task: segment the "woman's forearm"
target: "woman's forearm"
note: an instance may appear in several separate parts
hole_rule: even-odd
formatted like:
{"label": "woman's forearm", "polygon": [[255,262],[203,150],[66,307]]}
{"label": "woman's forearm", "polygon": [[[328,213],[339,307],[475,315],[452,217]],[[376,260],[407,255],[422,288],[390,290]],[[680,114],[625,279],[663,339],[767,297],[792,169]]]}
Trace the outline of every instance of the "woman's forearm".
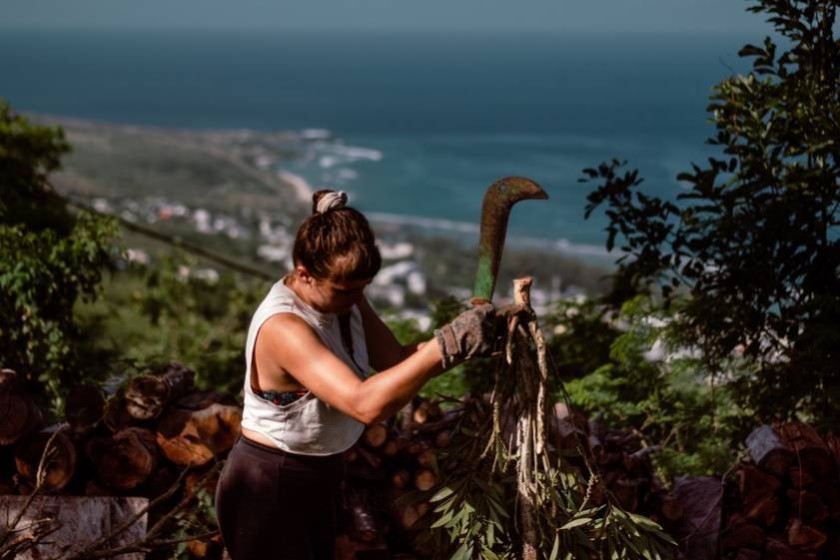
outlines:
{"label": "woman's forearm", "polygon": [[442,372],[442,362],[440,349],[436,341],[432,340],[418,345],[407,358],[390,368],[370,377],[359,385],[354,404],[356,418],[366,423],[375,422],[390,417],[407,404],[428,380]]}

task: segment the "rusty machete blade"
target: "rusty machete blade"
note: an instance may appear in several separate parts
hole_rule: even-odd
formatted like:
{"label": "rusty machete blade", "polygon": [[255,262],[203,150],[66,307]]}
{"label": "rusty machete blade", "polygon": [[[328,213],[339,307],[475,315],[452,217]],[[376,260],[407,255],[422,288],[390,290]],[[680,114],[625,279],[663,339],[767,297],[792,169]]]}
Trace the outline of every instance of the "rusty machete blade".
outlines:
{"label": "rusty machete blade", "polygon": [[509,215],[513,205],[522,200],[531,199],[547,199],[548,195],[535,181],[521,177],[507,177],[494,182],[487,190],[484,196],[481,216],[478,264],[473,293],[475,298],[491,302],[494,291],[505,240]]}

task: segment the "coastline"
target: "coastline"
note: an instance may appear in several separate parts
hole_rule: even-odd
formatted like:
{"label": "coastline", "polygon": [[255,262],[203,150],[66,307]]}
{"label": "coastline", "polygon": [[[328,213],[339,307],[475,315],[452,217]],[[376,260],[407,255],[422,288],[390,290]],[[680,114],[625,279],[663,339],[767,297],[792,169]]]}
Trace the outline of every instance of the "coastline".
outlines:
{"label": "coastline", "polygon": [[291,187],[300,201],[306,204],[312,204],[312,196],[315,192],[312,186],[302,177],[282,169],[277,171],[278,179]]}

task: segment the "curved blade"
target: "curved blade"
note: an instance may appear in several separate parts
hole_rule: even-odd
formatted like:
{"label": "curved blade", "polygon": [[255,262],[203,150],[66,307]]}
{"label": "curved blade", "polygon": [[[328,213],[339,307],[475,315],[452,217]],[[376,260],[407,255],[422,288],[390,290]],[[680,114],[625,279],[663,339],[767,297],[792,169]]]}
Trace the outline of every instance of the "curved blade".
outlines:
{"label": "curved blade", "polygon": [[483,202],[480,230],[478,265],[473,293],[474,297],[488,301],[492,299],[505,240],[509,215],[513,205],[522,200],[531,199],[547,199],[548,195],[535,181],[521,177],[507,177],[494,182],[486,191]]}

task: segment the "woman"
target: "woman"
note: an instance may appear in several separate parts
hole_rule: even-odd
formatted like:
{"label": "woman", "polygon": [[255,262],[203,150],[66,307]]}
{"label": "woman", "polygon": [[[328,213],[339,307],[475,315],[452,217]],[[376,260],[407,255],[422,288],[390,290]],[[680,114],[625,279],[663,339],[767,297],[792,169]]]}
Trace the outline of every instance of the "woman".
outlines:
{"label": "woman", "polygon": [[488,304],[477,306],[435,332],[434,340],[406,347],[401,345],[364,298],[364,290],[381,267],[381,258],[367,220],[357,211],[346,206],[345,193],[319,190],[313,197],[313,213],[298,230],[293,251],[294,271],[274,285],[253,316],[247,339],[242,434],[230,454],[217,487],[216,508],[222,535],[232,560],[275,558],[294,560],[333,560],[335,533],[335,501],[343,474],[342,454],[357,441],[365,425],[390,417],[403,407],[429,379],[463,360],[491,353],[496,328],[494,308]]}

